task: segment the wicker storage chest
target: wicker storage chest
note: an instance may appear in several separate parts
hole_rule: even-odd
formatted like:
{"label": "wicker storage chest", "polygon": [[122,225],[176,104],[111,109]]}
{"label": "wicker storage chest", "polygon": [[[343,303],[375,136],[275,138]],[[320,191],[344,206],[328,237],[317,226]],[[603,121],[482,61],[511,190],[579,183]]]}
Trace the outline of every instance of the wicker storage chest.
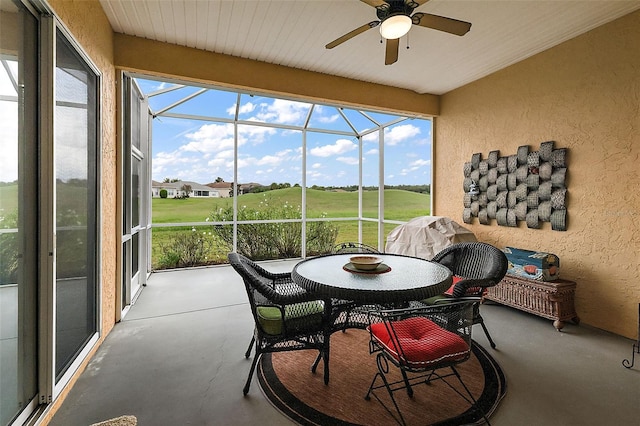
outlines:
{"label": "wicker storage chest", "polygon": [[539,281],[511,275],[506,275],[498,285],[488,288],[488,292],[485,298],[511,307],[549,319],[554,320],[553,325],[559,332],[564,326],[566,321],[572,321],[578,325],[580,320],[575,311],[574,302],[576,283],[572,281],[560,279],[550,282]]}

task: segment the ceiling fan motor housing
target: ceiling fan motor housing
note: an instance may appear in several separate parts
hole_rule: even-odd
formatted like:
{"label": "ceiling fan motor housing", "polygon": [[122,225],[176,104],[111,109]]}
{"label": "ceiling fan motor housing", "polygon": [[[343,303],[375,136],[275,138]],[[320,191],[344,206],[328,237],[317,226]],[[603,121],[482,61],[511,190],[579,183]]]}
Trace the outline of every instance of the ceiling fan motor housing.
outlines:
{"label": "ceiling fan motor housing", "polygon": [[383,21],[390,17],[399,15],[410,16],[413,11],[419,4],[412,1],[406,2],[403,0],[394,0],[386,1],[386,4],[376,7],[377,12],[377,17],[382,21]]}

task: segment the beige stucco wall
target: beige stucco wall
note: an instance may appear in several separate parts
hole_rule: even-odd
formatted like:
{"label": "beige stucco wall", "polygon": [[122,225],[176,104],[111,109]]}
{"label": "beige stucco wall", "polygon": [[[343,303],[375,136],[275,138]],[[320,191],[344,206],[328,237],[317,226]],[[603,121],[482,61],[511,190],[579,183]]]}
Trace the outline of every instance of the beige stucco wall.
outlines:
{"label": "beige stucco wall", "polygon": [[[107,18],[97,0],[86,1],[78,0],[49,0],[49,4],[59,18],[92,61],[101,72],[101,166],[100,174],[101,186],[100,192],[101,200],[101,250],[100,254],[101,282],[101,342],[115,325],[115,315],[116,291],[120,274],[116,271],[116,251],[119,246],[116,238],[120,229],[117,225],[116,206],[117,175],[116,170],[116,103],[115,70],[113,63],[113,33]],[[43,420],[45,425],[61,404],[71,386],[70,385],[51,406]],[[83,369],[84,364],[71,382],[73,384]]]}
{"label": "beige stucco wall", "polygon": [[482,153],[485,159],[491,150],[499,150],[502,156],[515,154],[518,146],[529,145],[531,150],[538,151],[540,142],[554,140],[556,148],[568,147],[568,230],[564,232],[552,231],[548,223],[539,230],[528,229],[523,222],[518,228],[480,225],[476,219],[469,227],[479,239],[501,246],[512,246],[547,251],[558,254],[561,260],[561,277],[578,281],[576,307],[582,322],[632,338],[636,337],[640,296],[640,192],[637,187],[640,155],[640,22],[640,12],[635,12],[501,71],[445,95],[441,98],[441,115],[435,122],[435,214],[449,216],[462,222],[463,196],[463,163],[470,160],[473,153]]}

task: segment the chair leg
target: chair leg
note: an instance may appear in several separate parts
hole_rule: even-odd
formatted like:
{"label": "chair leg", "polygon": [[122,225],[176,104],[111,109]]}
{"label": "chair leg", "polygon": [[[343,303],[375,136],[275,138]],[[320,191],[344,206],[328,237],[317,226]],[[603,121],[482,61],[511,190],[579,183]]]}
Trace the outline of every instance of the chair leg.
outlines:
{"label": "chair leg", "polygon": [[315,374],[318,365],[322,357],[322,351],[320,351],[318,355],[314,361],[311,368],[311,372]]}
{"label": "chair leg", "polygon": [[[478,411],[479,411],[488,426],[492,426],[491,425],[486,415],[478,406],[477,401],[472,394],[464,382],[463,382],[461,377],[457,370],[454,366],[451,366],[451,369],[471,400],[473,407]],[[458,393],[463,396],[459,391]],[[452,389],[456,389],[452,387]]]}
{"label": "chair leg", "polygon": [[249,358],[250,354],[251,356],[251,351],[253,346],[255,342],[255,336],[253,336],[250,343],[248,348],[246,352],[245,353],[245,358]]}
{"label": "chair leg", "polygon": [[491,347],[494,349],[496,348],[496,345],[491,337],[487,328],[482,318],[480,321],[480,323],[489,342]]}
{"label": "chair leg", "polygon": [[319,353],[311,367],[311,372],[315,374],[318,365],[321,359],[324,359],[324,377],[323,375],[325,385],[327,385],[329,381],[329,348],[327,344]]}
{"label": "chair leg", "polygon": [[[393,394],[392,383],[389,383],[384,373],[389,371],[388,362],[382,353],[378,353],[376,360],[379,371],[375,374],[367,393],[365,396],[365,400],[370,400],[371,393],[376,398],[393,418],[399,423],[404,426],[406,426],[406,422],[402,414]],[[399,419],[395,417],[395,416],[391,411],[373,391],[376,389],[382,388],[384,385],[392,401],[396,411],[399,415]],[[382,378],[383,385],[374,386],[378,377]],[[402,371],[404,378],[407,379],[404,383],[408,384],[408,380],[404,371]]]}
{"label": "chair leg", "polygon": [[248,393],[250,387],[251,381],[253,375],[259,358],[260,358],[261,354],[262,353],[256,353],[251,365],[249,374],[247,380],[243,389],[243,394],[246,396]]}
{"label": "chair leg", "polygon": [[406,388],[409,398],[412,398],[413,396],[413,390],[410,383],[407,375],[405,370],[401,369],[401,371]]}

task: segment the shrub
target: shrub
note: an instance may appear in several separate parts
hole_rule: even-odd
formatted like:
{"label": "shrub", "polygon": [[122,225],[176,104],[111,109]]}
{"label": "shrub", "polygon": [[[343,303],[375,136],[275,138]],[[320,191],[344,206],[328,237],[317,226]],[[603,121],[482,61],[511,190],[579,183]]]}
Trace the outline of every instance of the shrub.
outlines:
{"label": "shrub", "polygon": [[[302,223],[296,221],[302,219],[302,212],[300,206],[295,207],[287,203],[279,206],[271,205],[266,195],[258,208],[248,208],[244,206],[238,209],[237,221],[250,221],[291,220],[291,222],[267,222],[238,225],[237,248],[238,252],[255,260],[274,259],[300,257],[302,250]],[[314,255],[330,252],[338,235],[338,228],[329,222],[307,222],[307,254]],[[213,233],[221,240],[225,242],[230,251],[233,245],[233,227],[229,225],[213,225]],[[211,220],[215,222],[231,222],[233,218],[233,206],[215,209],[207,220]]]}
{"label": "shrub", "polygon": [[177,233],[171,240],[170,244],[160,244],[161,253],[158,263],[160,268],[175,268],[196,266],[207,264],[207,254],[212,245],[212,240],[192,227],[191,231]]}
{"label": "shrub", "polygon": [[165,199],[167,198],[168,194],[167,190],[165,189],[161,189],[159,193],[160,197],[160,198]]}

